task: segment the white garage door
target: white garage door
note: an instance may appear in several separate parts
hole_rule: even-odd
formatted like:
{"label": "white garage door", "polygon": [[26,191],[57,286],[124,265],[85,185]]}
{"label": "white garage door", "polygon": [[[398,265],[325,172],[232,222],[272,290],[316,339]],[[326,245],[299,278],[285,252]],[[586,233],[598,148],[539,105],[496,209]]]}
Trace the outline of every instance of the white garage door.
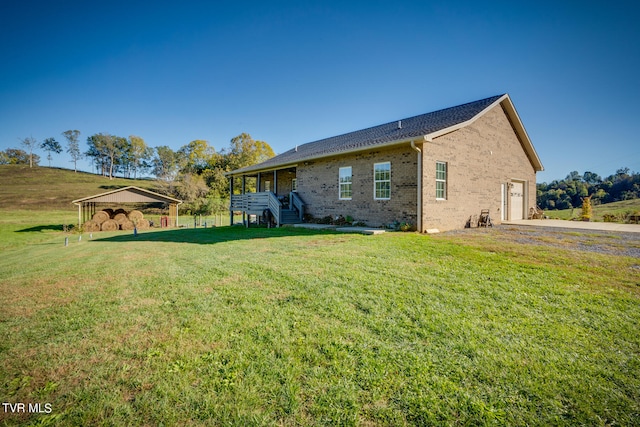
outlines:
{"label": "white garage door", "polygon": [[524,186],[522,182],[512,182],[512,185],[510,193],[510,206],[511,204],[510,218],[511,220],[524,219]]}

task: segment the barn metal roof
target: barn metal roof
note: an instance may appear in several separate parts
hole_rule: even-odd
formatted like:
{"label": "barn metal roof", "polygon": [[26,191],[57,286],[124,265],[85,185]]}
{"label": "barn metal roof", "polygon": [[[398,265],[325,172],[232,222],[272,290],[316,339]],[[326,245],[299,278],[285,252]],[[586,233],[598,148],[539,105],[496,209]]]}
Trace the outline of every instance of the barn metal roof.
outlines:
{"label": "barn metal roof", "polygon": [[75,204],[86,203],[170,203],[181,204],[183,201],[137,187],[132,186],[122,188],[95,195],[71,201]]}

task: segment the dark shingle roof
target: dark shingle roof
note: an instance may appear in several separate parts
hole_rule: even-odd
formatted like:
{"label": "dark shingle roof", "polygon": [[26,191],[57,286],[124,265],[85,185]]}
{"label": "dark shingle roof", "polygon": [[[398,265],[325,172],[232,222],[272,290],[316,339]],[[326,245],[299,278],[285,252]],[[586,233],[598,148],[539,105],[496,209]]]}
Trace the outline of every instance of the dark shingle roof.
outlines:
{"label": "dark shingle roof", "polygon": [[504,95],[498,95],[484,99],[400,120],[402,128],[398,128],[398,120],[369,128],[300,145],[261,163],[232,171],[231,174],[236,174],[267,169],[293,164],[301,161],[334,155],[349,151],[353,151],[393,142],[405,140],[430,134],[469,121]]}

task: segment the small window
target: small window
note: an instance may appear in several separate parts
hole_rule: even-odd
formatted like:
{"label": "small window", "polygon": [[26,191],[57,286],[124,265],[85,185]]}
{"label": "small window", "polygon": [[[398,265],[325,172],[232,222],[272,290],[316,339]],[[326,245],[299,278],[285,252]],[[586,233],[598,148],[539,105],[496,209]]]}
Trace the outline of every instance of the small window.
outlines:
{"label": "small window", "polygon": [[351,200],[352,196],[352,167],[340,167],[339,170],[339,200]]}
{"label": "small window", "polygon": [[269,192],[271,191],[271,181],[265,181],[264,186],[264,191]]}
{"label": "small window", "polygon": [[390,166],[390,162],[386,162],[384,163],[378,163],[374,164],[374,199],[379,200],[386,200],[390,199],[390,183],[391,179]]}
{"label": "small window", "polygon": [[447,184],[447,164],[444,162],[436,162],[436,199],[446,200],[447,196],[447,190],[446,192]]}
{"label": "small window", "polygon": [[293,178],[292,181],[292,192],[297,192],[297,178]]}

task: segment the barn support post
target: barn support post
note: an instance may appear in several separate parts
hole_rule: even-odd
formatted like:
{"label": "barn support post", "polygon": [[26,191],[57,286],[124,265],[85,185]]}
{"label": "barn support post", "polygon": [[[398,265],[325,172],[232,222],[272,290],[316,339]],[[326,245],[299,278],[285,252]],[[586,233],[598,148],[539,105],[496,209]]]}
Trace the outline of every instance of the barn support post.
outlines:
{"label": "barn support post", "polygon": [[233,209],[231,203],[231,198],[233,197],[234,189],[234,178],[232,175],[229,180],[230,200],[229,199],[230,207],[230,225],[233,226],[233,220],[234,214]]}

